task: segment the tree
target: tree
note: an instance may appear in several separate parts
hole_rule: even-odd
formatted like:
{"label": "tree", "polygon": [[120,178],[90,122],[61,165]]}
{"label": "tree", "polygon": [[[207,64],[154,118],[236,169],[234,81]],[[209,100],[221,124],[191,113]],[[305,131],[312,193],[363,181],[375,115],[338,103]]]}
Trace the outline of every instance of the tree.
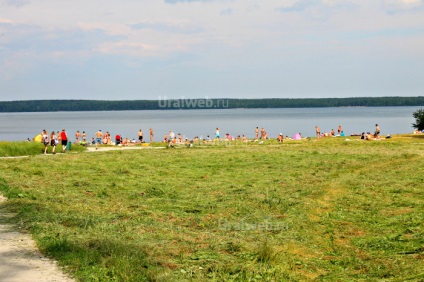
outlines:
{"label": "tree", "polygon": [[420,109],[413,113],[413,117],[415,118],[416,122],[412,124],[414,128],[415,128],[420,131],[423,131],[424,129],[424,109]]}

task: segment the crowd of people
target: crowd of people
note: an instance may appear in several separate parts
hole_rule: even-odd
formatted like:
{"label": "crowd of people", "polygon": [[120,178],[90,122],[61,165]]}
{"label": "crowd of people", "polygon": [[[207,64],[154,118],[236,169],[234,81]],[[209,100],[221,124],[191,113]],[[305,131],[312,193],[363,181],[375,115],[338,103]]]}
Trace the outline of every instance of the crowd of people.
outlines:
{"label": "crowd of people", "polygon": [[380,133],[380,128],[378,124],[376,124],[374,134],[371,134],[371,132],[366,132],[368,133],[362,132],[361,135],[361,140],[369,140],[369,141],[373,140],[377,140],[381,138]]}
{"label": "crowd of people", "polygon": [[191,145],[197,143],[201,142],[205,144],[218,141],[233,141],[238,140],[244,142],[249,142],[248,138],[244,135],[233,136],[228,133],[225,134],[225,137],[221,138],[221,134],[220,133],[219,128],[216,128],[215,134],[215,138],[211,138],[208,134],[205,138],[198,137],[200,136],[196,136],[192,139],[185,138],[181,133],[175,134],[171,129],[167,135],[165,132],[162,142],[167,144],[168,142],[169,146],[173,146],[179,144]]}
{"label": "crowd of people", "polygon": [[[169,144],[171,146],[178,144],[184,144],[191,145],[199,142],[208,143],[219,140],[226,141],[230,141],[253,142],[266,140],[270,137],[264,128],[255,127],[255,138],[252,140],[243,135],[234,136],[228,133],[221,138],[220,128],[216,128],[214,139],[208,135],[204,138],[200,138],[196,136],[192,139],[185,138],[181,133],[176,134],[171,130],[167,133],[165,133],[162,142]],[[141,129],[137,133],[138,139],[123,138],[121,134],[116,134],[114,140],[108,130],[104,134],[101,129],[96,132],[89,142],[86,132],[77,130],[75,134],[75,143],[80,145],[91,146],[107,145],[130,146],[147,142]],[[47,154],[47,148],[51,145],[53,154],[56,154],[56,147],[62,145],[62,152],[66,151],[70,139],[64,128],[62,131],[52,131],[50,134],[44,129],[41,134],[41,141],[44,145],[44,153]],[[316,124],[315,131],[317,139],[328,137],[345,136],[342,126],[338,124],[337,132],[333,129],[327,132],[322,132]],[[380,128],[378,124],[375,124],[375,129],[374,134],[362,132],[360,135],[362,140],[375,140],[380,139]],[[275,139],[281,144],[286,140],[301,140],[301,133],[297,133],[291,138],[280,133]],[[151,127],[149,130],[149,141],[153,143],[154,135],[154,131]]]}
{"label": "crowd of people", "polygon": [[[334,137],[339,136],[343,137],[346,136],[343,130],[342,129],[341,125],[339,125],[337,130],[337,134],[336,134],[334,129],[333,128],[330,132],[326,132],[322,133],[319,127],[315,126],[316,137],[319,139],[325,137]],[[368,132],[363,132],[360,134],[351,134],[351,136],[361,136],[360,140],[377,140],[381,139],[380,132],[381,134],[380,126],[377,124],[375,124],[375,128],[374,133]]]}
{"label": "crowd of people", "polygon": [[68,136],[64,128],[61,132],[57,131],[58,132],[52,131],[49,135],[48,133],[44,128],[41,133],[41,141],[44,145],[44,154],[47,154],[47,150],[49,146],[49,144],[52,148],[52,154],[56,154],[56,147],[60,145],[62,146],[62,154],[66,151],[68,143]]}
{"label": "crowd of people", "polygon": [[319,139],[323,137],[334,137],[339,136],[344,137],[345,135],[344,131],[342,130],[342,126],[340,125],[338,125],[337,130],[337,135],[334,129],[330,129],[332,130],[328,132],[321,132],[320,128],[316,125],[315,128],[316,137]]}
{"label": "crowd of people", "polygon": [[[103,134],[102,130],[98,130],[91,139],[92,140],[88,141],[84,130],[81,135],[79,129],[75,135],[75,143],[77,144],[90,146],[88,145],[96,145],[94,146],[103,145],[134,145],[138,143],[142,143],[145,142],[144,137],[144,132],[140,129],[137,134],[138,136],[138,142],[135,138],[131,139],[127,137],[123,138],[121,134],[116,134],[113,140],[113,138],[109,131],[104,132]],[[150,128],[149,133],[149,137],[150,142],[153,142],[154,132],[152,128]]]}

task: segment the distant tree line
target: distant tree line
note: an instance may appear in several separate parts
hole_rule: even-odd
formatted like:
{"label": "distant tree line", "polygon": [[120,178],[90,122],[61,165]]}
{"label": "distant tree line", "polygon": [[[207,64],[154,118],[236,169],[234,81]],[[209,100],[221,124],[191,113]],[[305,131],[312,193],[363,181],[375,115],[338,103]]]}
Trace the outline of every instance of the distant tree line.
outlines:
{"label": "distant tree line", "polygon": [[65,111],[112,111],[135,110],[160,110],[183,109],[215,109],[238,108],[296,108],[319,107],[376,107],[399,106],[420,106],[424,105],[424,96],[416,97],[378,97],[334,98],[323,98],[283,99],[272,98],[268,99],[188,99],[162,100],[123,100],[119,101],[101,100],[38,100],[16,101],[0,101],[0,112],[42,112]]}

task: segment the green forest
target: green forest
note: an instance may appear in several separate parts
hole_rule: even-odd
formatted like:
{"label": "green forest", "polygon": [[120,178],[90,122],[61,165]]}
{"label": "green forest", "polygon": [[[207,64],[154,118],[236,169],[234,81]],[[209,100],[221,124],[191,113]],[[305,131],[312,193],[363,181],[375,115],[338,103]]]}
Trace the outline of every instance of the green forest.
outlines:
{"label": "green forest", "polygon": [[376,107],[399,106],[424,106],[424,96],[417,97],[367,97],[345,98],[304,98],[280,99],[276,98],[262,99],[186,99],[164,100],[123,100],[119,101],[107,100],[36,100],[14,101],[0,101],[0,112],[42,112],[65,111],[111,111],[134,110],[161,110],[184,109],[204,109],[249,108],[296,108],[319,107]]}

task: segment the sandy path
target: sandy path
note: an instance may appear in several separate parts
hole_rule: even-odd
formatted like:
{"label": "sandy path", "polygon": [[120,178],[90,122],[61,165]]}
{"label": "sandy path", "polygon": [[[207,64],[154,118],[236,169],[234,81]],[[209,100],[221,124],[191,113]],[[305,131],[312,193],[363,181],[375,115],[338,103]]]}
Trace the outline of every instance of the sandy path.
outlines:
{"label": "sandy path", "polygon": [[[11,217],[14,215],[0,212],[0,281],[5,282],[45,282],[60,281],[69,282],[74,280],[69,278],[60,271],[55,262],[45,257],[38,251],[35,243],[29,234],[19,232],[19,228],[15,225],[4,223],[6,219]],[[0,206],[6,199],[0,195]]]}
{"label": "sandy path", "polygon": [[160,149],[164,149],[167,147],[159,147],[141,146],[110,146],[106,147],[106,146],[95,148],[97,147],[91,146],[89,148],[88,146],[86,152],[99,152],[117,150],[145,150]]}

